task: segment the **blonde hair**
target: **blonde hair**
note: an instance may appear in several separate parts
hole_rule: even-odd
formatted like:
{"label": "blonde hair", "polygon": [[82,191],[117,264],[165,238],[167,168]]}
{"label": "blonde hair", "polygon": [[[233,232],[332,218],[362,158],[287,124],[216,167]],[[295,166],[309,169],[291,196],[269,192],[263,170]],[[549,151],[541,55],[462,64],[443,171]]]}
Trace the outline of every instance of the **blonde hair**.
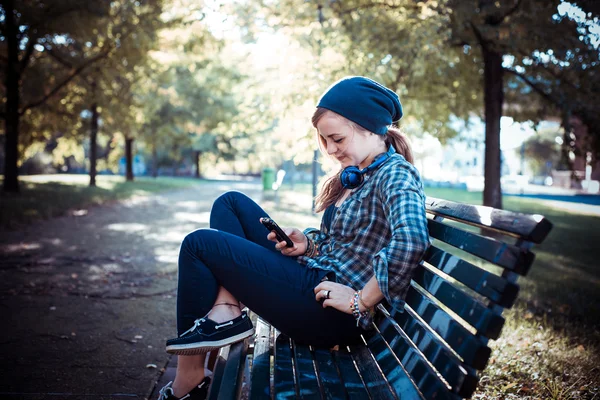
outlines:
{"label": "blonde hair", "polygon": [[[321,212],[336,201],[343,189],[340,179],[341,169],[327,179],[315,199],[315,212]],[[392,145],[397,153],[401,154],[409,163],[413,164],[413,156],[409,140],[401,131],[397,126],[390,126],[387,133],[383,138],[387,146]],[[360,131],[369,132],[357,124],[336,113],[324,108],[317,108],[312,117],[312,123],[315,128],[322,117],[329,113],[347,122],[354,132]],[[317,136],[320,150],[325,154],[326,143],[324,138],[317,132]]]}

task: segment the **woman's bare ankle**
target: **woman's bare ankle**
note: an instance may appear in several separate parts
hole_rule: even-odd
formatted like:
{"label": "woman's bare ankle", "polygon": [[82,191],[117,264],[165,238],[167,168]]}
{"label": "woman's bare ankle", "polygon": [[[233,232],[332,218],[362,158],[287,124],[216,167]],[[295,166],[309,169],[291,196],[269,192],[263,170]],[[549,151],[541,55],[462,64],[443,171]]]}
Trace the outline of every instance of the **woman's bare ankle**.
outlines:
{"label": "woman's bare ankle", "polygon": [[226,322],[238,317],[241,315],[241,310],[239,306],[232,303],[216,303],[206,317],[218,323]]}
{"label": "woman's bare ankle", "polygon": [[195,369],[187,373],[178,372],[173,383],[172,387],[174,396],[179,398],[184,396],[187,394],[203,381],[206,375],[204,368],[199,369]]}

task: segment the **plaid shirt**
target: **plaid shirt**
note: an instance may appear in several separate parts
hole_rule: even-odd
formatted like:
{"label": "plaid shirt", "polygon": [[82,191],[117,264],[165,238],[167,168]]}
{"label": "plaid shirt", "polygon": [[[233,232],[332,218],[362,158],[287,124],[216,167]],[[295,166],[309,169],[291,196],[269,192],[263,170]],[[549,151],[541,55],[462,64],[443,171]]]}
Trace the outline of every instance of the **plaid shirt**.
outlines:
{"label": "plaid shirt", "polygon": [[357,290],[362,289],[374,274],[380,289],[391,306],[399,311],[403,310],[405,297],[414,271],[429,245],[429,239],[425,209],[425,196],[418,171],[400,155],[396,153],[379,168],[365,175],[365,182],[350,195],[338,209],[333,217],[330,233],[322,220],[320,230],[310,229],[304,231],[318,244],[320,255],[313,258],[301,256],[297,258],[299,262],[311,268],[319,268],[335,272],[339,282]]}

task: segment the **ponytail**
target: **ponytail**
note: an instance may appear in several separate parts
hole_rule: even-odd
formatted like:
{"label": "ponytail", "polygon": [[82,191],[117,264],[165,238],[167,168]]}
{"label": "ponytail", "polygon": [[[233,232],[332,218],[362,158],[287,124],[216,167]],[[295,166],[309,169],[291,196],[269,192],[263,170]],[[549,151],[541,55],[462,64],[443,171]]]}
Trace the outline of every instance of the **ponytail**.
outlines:
{"label": "ponytail", "polygon": [[401,154],[409,163],[413,164],[414,160],[410,142],[408,138],[404,135],[400,129],[392,125],[388,130],[385,141],[388,146],[391,145],[393,146],[397,153]]}

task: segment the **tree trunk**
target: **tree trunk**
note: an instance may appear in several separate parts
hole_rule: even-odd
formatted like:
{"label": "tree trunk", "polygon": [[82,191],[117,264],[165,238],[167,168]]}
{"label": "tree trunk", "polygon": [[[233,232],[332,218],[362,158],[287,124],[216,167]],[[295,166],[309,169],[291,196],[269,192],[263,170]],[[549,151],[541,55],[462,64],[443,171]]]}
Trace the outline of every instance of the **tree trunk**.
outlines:
{"label": "tree trunk", "polygon": [[134,179],[133,168],[133,159],[132,152],[133,138],[126,138],[125,141],[126,163],[126,181],[133,181]]}
{"label": "tree trunk", "polygon": [[19,131],[20,75],[18,53],[17,29],[14,18],[14,0],[4,0],[5,29],[3,33],[6,37],[7,45],[6,80],[5,79],[6,95],[5,134],[6,134],[5,147],[5,165],[4,172],[3,191],[8,192],[19,192],[18,172],[18,139]]}
{"label": "tree trunk", "polygon": [[500,128],[500,123],[504,96],[503,87],[503,79],[502,54],[492,50],[483,45],[482,48],[484,63],[484,93],[485,115],[485,155],[483,205],[502,209],[501,176]]}
{"label": "tree trunk", "polygon": [[199,179],[201,177],[200,170],[200,161],[201,153],[200,151],[196,151],[195,154],[195,164],[196,168],[195,173],[195,178]]}
{"label": "tree trunk", "polygon": [[[91,106],[92,117],[91,120],[90,143],[90,181],[89,186],[96,186],[96,172],[97,150],[98,117],[99,119],[97,103],[95,101]],[[95,89],[96,84],[95,81],[92,85],[92,88]]]}

